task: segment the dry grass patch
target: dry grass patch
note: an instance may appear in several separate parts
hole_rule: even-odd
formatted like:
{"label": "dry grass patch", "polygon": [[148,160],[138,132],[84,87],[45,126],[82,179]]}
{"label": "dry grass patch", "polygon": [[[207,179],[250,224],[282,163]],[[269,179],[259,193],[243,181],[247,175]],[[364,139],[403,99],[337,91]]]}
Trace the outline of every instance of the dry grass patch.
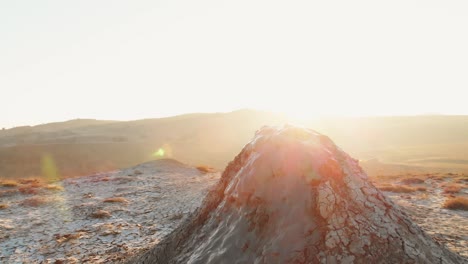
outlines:
{"label": "dry grass patch", "polygon": [[29,184],[37,184],[41,182],[41,180],[37,178],[23,178],[18,180],[19,183],[24,185]]}
{"label": "dry grass patch", "polygon": [[50,185],[46,185],[45,188],[46,189],[52,191],[64,191],[64,188],[63,187],[59,185],[49,184]]}
{"label": "dry grass patch", "polygon": [[18,190],[23,194],[31,195],[35,195],[39,194],[45,190],[54,191],[63,191],[64,189],[62,186],[54,184],[47,184],[40,182],[31,182],[29,183],[19,187]]}
{"label": "dry grass patch", "polygon": [[425,181],[423,179],[419,178],[405,178],[407,179],[403,179],[402,178],[401,183],[406,184],[423,184]]}
{"label": "dry grass patch", "polygon": [[7,204],[0,204],[0,210],[3,210],[9,208],[9,205]]}
{"label": "dry grass patch", "polygon": [[82,197],[87,199],[95,197],[94,196],[94,194],[90,192],[91,193],[86,193],[82,195]]}
{"label": "dry grass patch", "polygon": [[18,180],[19,183],[24,185],[29,184],[37,186],[43,185],[44,184],[44,180],[37,178],[23,178]]}
{"label": "dry grass patch", "polygon": [[204,165],[199,165],[201,166],[197,166],[196,169],[198,169],[200,172],[205,173],[210,173],[215,171],[214,168]]}
{"label": "dry grass patch", "polygon": [[446,177],[440,176],[433,176],[435,177],[430,177],[432,180],[440,182],[445,181]]}
{"label": "dry grass patch", "polygon": [[123,197],[110,197],[112,198],[107,198],[103,200],[103,202],[108,203],[129,203],[129,201]]}
{"label": "dry grass patch", "polygon": [[105,218],[110,218],[111,216],[111,215],[108,211],[102,210],[98,210],[94,212],[91,215],[91,217],[100,219]]}
{"label": "dry grass patch", "polygon": [[462,187],[462,185],[456,184],[450,184],[445,186],[443,192],[446,194],[452,194],[459,193],[461,191]]}
{"label": "dry grass patch", "polygon": [[19,192],[21,192],[23,194],[31,195],[35,195],[39,194],[40,190],[39,192],[38,188],[30,186],[23,186],[18,188]]}
{"label": "dry grass patch", "polygon": [[46,198],[42,197],[34,197],[23,200],[20,204],[20,205],[32,207],[38,207],[46,204],[50,202],[50,200]]}
{"label": "dry grass patch", "polygon": [[20,184],[16,181],[10,180],[5,180],[7,181],[2,181],[0,184],[0,186],[5,187],[16,187]]}
{"label": "dry grass patch", "polygon": [[28,185],[29,186],[35,188],[43,188],[48,185],[43,182],[35,182]]}
{"label": "dry grass patch", "polygon": [[418,195],[414,198],[421,200],[426,200],[430,198],[430,196],[426,193],[422,193]]}
{"label": "dry grass patch", "polygon": [[427,187],[421,186],[419,186],[414,188],[418,191],[424,192],[427,191]]}
{"label": "dry grass patch", "polygon": [[411,193],[417,191],[417,189],[412,187],[403,185],[385,184],[377,187],[382,191],[392,192],[397,193]]}
{"label": "dry grass patch", "polygon": [[110,178],[107,176],[103,177],[96,177],[90,180],[90,182],[106,182],[110,181]]}
{"label": "dry grass patch", "polygon": [[82,232],[78,232],[76,233],[60,235],[60,234],[55,235],[55,240],[56,238],[57,243],[62,243],[67,242],[71,240],[78,239],[82,236],[83,233]]}
{"label": "dry grass patch", "polygon": [[446,209],[458,210],[462,210],[467,211],[468,209],[468,199],[463,197],[454,197],[456,198],[451,198],[446,200],[442,207]]}

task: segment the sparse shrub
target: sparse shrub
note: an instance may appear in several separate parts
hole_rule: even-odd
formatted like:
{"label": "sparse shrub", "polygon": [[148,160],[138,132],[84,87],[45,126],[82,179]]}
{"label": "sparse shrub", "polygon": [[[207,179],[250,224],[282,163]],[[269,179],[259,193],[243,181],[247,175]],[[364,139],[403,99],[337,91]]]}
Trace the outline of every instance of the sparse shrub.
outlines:
{"label": "sparse shrub", "polygon": [[443,191],[446,194],[454,194],[460,192],[462,188],[462,186],[457,184],[449,184],[451,185],[446,185]]}
{"label": "sparse shrub", "polygon": [[441,176],[434,176],[430,178],[432,179],[432,180],[440,182],[445,180],[445,177]]}
{"label": "sparse shrub", "polygon": [[31,183],[29,186],[33,188],[44,188],[46,186],[45,183],[41,182],[33,182],[35,183]]}
{"label": "sparse shrub", "polygon": [[9,208],[9,205],[7,204],[0,204],[0,210],[3,210]]}
{"label": "sparse shrub", "polygon": [[46,185],[45,187],[47,190],[56,191],[64,191],[64,188],[62,186],[58,185],[48,184],[50,185]]}
{"label": "sparse shrub", "polygon": [[18,188],[19,192],[21,192],[23,194],[34,195],[39,194],[39,190],[37,188],[30,186],[23,186]]}
{"label": "sparse shrub", "polygon": [[129,201],[123,197],[111,197],[113,198],[108,198],[104,199],[104,201],[102,202],[109,203],[128,203]]}
{"label": "sparse shrub", "polygon": [[214,169],[211,167],[205,165],[201,165],[196,167],[199,171],[203,173],[207,173],[214,172]]}
{"label": "sparse shrub", "polygon": [[90,198],[94,197],[94,194],[90,192],[91,193],[86,193],[81,196],[84,198]]}
{"label": "sparse shrub", "polygon": [[6,180],[8,181],[4,181],[0,183],[1,186],[4,187],[16,187],[18,186],[18,182],[11,180]]}
{"label": "sparse shrub", "polygon": [[424,192],[427,191],[427,187],[421,186],[419,186],[414,188],[418,191]]}
{"label": "sparse shrub", "polygon": [[451,198],[446,200],[442,207],[446,209],[458,210],[462,210],[467,211],[468,209],[468,199],[463,197],[454,197],[456,198]]}
{"label": "sparse shrub", "polygon": [[425,181],[419,178],[407,178],[402,180],[401,179],[401,183],[406,184],[423,184],[424,182]]}
{"label": "sparse shrub", "polygon": [[59,234],[55,235],[55,238],[58,243],[61,243],[76,239],[80,238],[81,237],[81,233],[79,231],[78,233],[68,234],[61,235]]}
{"label": "sparse shrub", "polygon": [[110,178],[106,176],[104,177],[98,177],[91,179],[91,182],[106,182],[110,181]]}
{"label": "sparse shrub", "polygon": [[28,178],[26,179],[20,179],[17,181],[21,184],[32,184],[39,183],[40,181],[39,179],[35,178]]}
{"label": "sparse shrub", "polygon": [[389,192],[400,193],[409,193],[417,191],[417,189],[408,186],[400,185],[383,185],[377,188],[381,189],[380,190]]}
{"label": "sparse shrub", "polygon": [[51,201],[43,197],[33,197],[31,198],[30,198],[23,200],[20,204],[24,206],[36,207],[44,205]]}
{"label": "sparse shrub", "polygon": [[92,213],[91,216],[91,217],[100,219],[105,218],[110,218],[111,216],[111,214],[107,211],[103,210],[99,210],[97,211]]}

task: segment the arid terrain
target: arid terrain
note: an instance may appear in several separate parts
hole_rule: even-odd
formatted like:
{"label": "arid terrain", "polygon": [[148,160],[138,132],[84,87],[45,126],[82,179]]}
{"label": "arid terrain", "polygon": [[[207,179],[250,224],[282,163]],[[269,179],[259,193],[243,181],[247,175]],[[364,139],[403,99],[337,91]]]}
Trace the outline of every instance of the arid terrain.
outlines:
{"label": "arid terrain", "polygon": [[468,175],[459,175],[448,173],[450,174],[435,174],[388,176],[374,177],[373,179],[377,187],[384,191],[386,195],[403,208],[406,213],[434,239],[445,245],[451,250],[458,253],[468,259]]}
{"label": "arid terrain", "polygon": [[311,128],[328,136],[354,158],[361,160],[361,165],[369,175],[390,175],[425,172],[430,173],[439,172],[468,173],[468,116],[411,116],[389,117],[337,118],[317,119],[313,121],[301,122],[289,119],[283,115],[253,110],[240,110],[228,113],[190,114],[172,117],[129,121],[107,121],[80,119],[34,126],[26,126],[0,130],[0,178],[46,177],[43,172],[44,160],[49,158],[54,163],[61,178],[73,177],[126,168],[155,159],[155,155],[160,148],[165,150],[165,157],[173,158],[188,164],[207,164],[220,170],[224,169],[227,164],[251,138],[255,131],[265,125],[279,125],[291,123]]}
{"label": "arid terrain", "polygon": [[33,182],[15,185],[11,182],[4,182],[0,192],[0,263],[63,263],[54,261],[62,260],[66,263],[106,263],[119,260],[158,243],[160,239],[172,231],[185,216],[199,205],[207,190],[219,178],[219,173],[202,173],[198,169],[189,167],[173,160],[162,160],[144,164],[125,170],[60,181],[50,185]]}
{"label": "arid terrain", "polygon": [[[184,217],[198,208],[207,191],[216,182],[227,163],[237,154],[256,131],[265,124],[281,124],[288,121],[282,116],[259,111],[243,110],[230,113],[206,114],[193,114],[167,118],[120,122],[116,121],[76,120],[30,127],[20,127],[0,131],[0,262],[12,263],[23,262],[52,263],[57,260],[97,263],[119,260],[150,248],[173,230]],[[325,131],[335,143],[356,158],[377,186],[433,238],[468,259],[468,201],[468,173],[467,168],[468,120],[467,116],[415,116],[407,117],[355,118],[318,120],[304,125]],[[214,167],[218,172],[202,167],[198,169],[184,164],[207,164]]]}
{"label": "arid terrain", "polygon": [[384,1],[280,1],[258,0],[224,1],[204,0],[112,1],[0,1],[0,85],[1,89],[0,116],[0,264],[66,264],[70,263],[171,264],[468,264],[468,33],[468,1],[430,1],[416,0]]}
{"label": "arid terrain", "polygon": [[[219,180],[220,172],[204,172],[173,160],[161,160],[118,171],[65,180],[49,184],[32,180],[28,181],[3,181],[0,188],[0,263],[82,263],[106,263],[123,259],[150,248],[155,245],[175,228],[187,215],[198,207],[209,188]],[[452,210],[443,208],[445,202],[456,196],[467,198],[468,190],[467,186],[468,176],[459,174],[415,175],[385,176],[371,178],[374,182],[435,240],[468,259],[468,211],[464,210]]]}

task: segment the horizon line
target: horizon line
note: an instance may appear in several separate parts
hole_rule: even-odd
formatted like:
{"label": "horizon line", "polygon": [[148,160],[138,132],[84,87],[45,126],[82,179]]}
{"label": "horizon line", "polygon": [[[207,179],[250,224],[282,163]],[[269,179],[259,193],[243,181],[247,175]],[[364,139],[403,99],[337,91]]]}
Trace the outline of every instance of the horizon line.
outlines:
{"label": "horizon line", "polygon": [[179,117],[191,115],[216,114],[227,114],[244,111],[261,112],[285,117],[292,120],[313,121],[322,119],[345,118],[365,118],[388,117],[412,117],[435,116],[468,116],[468,114],[433,113],[407,114],[387,114],[365,115],[354,115],[332,114],[324,114],[317,116],[312,116],[308,118],[297,118],[282,112],[269,110],[250,108],[241,108],[236,110],[228,111],[198,112],[191,112],[169,115],[163,115],[155,117],[147,117],[132,119],[103,119],[88,117],[80,117],[69,119],[53,121],[42,123],[9,126],[2,127],[1,130],[8,130],[18,128],[33,127],[57,123],[62,123],[80,120],[90,120],[108,122],[127,122],[157,119],[162,119]]}

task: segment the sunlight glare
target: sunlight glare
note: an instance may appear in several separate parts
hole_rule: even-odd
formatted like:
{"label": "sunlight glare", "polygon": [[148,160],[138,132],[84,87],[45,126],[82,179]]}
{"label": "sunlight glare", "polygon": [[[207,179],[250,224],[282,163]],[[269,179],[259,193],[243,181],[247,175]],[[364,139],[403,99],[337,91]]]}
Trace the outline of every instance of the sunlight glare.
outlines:
{"label": "sunlight glare", "polygon": [[167,144],[163,144],[160,148],[159,146],[158,150],[153,153],[152,156],[158,158],[171,158],[172,156],[172,148],[169,144],[165,143]]}
{"label": "sunlight glare", "polygon": [[57,167],[53,158],[50,154],[46,154],[42,156],[41,164],[42,176],[46,178],[48,181],[53,182],[60,180],[60,179]]}
{"label": "sunlight glare", "polygon": [[165,152],[163,148],[159,148],[158,150],[153,153],[153,156],[158,157],[164,157]]}

